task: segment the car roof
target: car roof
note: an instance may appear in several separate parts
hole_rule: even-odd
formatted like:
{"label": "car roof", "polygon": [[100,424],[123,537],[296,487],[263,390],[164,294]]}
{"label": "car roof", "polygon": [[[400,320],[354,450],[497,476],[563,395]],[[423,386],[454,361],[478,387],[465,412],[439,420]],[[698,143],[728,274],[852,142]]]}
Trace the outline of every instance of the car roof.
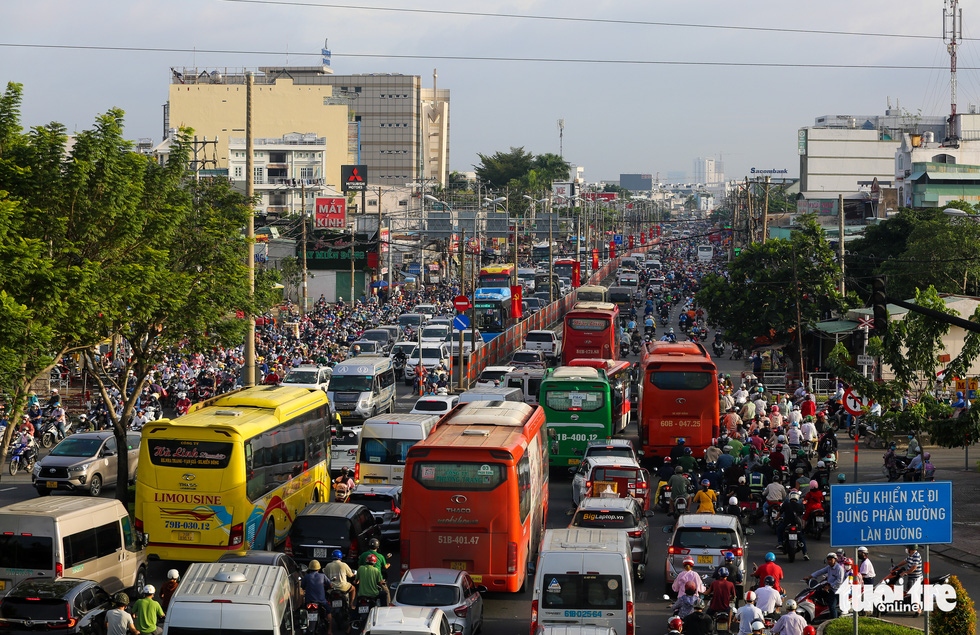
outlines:
{"label": "car roof", "polygon": [[299,514],[297,517],[308,516],[330,516],[335,517],[350,518],[356,515],[364,506],[358,504],[331,502],[318,502],[308,504]]}
{"label": "car roof", "polygon": [[494,365],[490,366],[486,366],[483,371],[505,371],[509,372],[515,370],[517,370],[511,365]]}
{"label": "car roof", "polygon": [[635,513],[640,512],[640,502],[632,497],[629,496],[621,498],[591,497],[583,498],[576,511],[588,510],[592,511],[620,509],[630,511]]}
{"label": "car roof", "polygon": [[427,401],[439,401],[443,402],[450,403],[455,399],[458,400],[458,395],[441,395],[437,394],[435,395],[428,395],[420,397],[416,402],[416,404]]}
{"label": "car roof", "polygon": [[[96,438],[102,440],[112,437],[114,437],[114,432],[110,430],[103,430],[105,431],[87,432],[82,432],[73,434],[66,438],[81,439],[89,439]],[[127,436],[131,436],[128,433]]]}
{"label": "car roof", "polygon": [[395,496],[400,495],[402,488],[400,485],[376,485],[360,484],[355,484],[355,485],[350,494],[354,494],[369,495],[373,494],[381,496]]}
{"label": "car roof", "polygon": [[290,372],[298,370],[307,370],[305,371],[325,369],[331,370],[331,367],[322,365],[308,364],[302,364],[291,368],[286,372]]}
{"label": "car roof", "polygon": [[75,578],[64,578],[32,577],[20,581],[8,592],[5,598],[22,597],[33,597],[62,598],[71,594],[81,587],[98,586],[96,582],[87,579]]}
{"label": "car roof", "polygon": [[627,446],[633,448],[632,442],[628,439],[622,438],[610,438],[599,440],[592,440],[587,443],[587,450],[594,447],[615,446]]}
{"label": "car roof", "polygon": [[464,571],[446,568],[410,568],[402,577],[400,584],[413,583],[421,583],[450,584],[455,585],[461,582]]}
{"label": "car roof", "polygon": [[723,528],[736,530],[738,523],[737,517],[725,514],[709,514],[690,513],[682,515],[677,521],[676,528],[707,527]]}
{"label": "car roof", "polygon": [[217,562],[227,562],[245,564],[255,564],[278,565],[287,555],[279,552],[259,550],[250,550],[243,552],[228,552],[222,553]]}
{"label": "car roof", "polygon": [[627,457],[617,456],[609,456],[599,455],[588,457],[587,459],[593,467],[598,466],[608,467],[609,466],[615,466],[627,468],[633,468],[640,469],[640,465],[635,461]]}

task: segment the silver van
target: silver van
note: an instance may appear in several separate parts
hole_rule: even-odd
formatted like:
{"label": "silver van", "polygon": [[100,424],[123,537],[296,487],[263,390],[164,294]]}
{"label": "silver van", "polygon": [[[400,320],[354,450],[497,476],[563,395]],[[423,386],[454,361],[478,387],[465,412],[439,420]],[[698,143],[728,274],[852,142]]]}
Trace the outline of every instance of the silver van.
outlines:
{"label": "silver van", "polygon": [[508,388],[519,388],[522,392],[524,402],[535,407],[539,403],[538,398],[541,382],[546,372],[545,368],[527,368],[525,369],[516,370],[506,374],[501,381],[501,387]]}
{"label": "silver van", "polygon": [[635,624],[635,595],[633,586],[631,552],[625,531],[614,529],[553,529],[545,531],[538,557],[532,594],[531,625],[530,632],[535,633],[541,625],[576,625],[614,628],[618,634],[630,632]]}
{"label": "silver van", "polygon": [[137,535],[126,509],[117,499],[65,497],[46,497],[16,503],[0,508],[0,596],[5,595],[15,584],[29,577],[59,577],[68,575],[95,581],[109,594],[133,587],[140,589],[145,585],[147,565],[144,537]]}
{"label": "silver van", "polygon": [[327,397],[340,417],[344,426],[358,424],[380,413],[389,413],[394,411],[395,397],[395,377],[392,359],[385,357],[360,356],[343,361],[334,367]]}
{"label": "silver van", "polygon": [[458,404],[459,405],[476,401],[495,401],[499,402],[503,401],[524,402],[524,394],[522,389],[518,388],[501,387],[481,387],[466,391],[461,394]]}
{"label": "silver van", "polygon": [[404,469],[409,449],[417,442],[425,439],[440,420],[440,415],[406,414],[399,414],[376,416],[365,421],[361,429],[355,469],[355,478],[359,483],[372,484],[390,484],[401,485],[403,481]]}
{"label": "silver van", "polygon": [[294,606],[289,575],[284,567],[268,564],[246,564],[226,562],[194,563],[189,566],[170,602],[162,635],[187,635],[197,633],[208,633],[212,635],[240,635],[244,633],[262,633],[268,635],[293,635],[307,629],[307,613],[304,607]]}

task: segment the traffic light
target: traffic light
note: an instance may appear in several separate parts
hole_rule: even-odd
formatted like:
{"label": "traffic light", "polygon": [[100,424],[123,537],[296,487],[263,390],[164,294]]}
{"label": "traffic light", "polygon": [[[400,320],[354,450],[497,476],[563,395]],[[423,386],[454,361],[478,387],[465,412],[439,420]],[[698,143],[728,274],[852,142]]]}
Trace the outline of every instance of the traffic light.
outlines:
{"label": "traffic light", "polygon": [[888,320],[887,303],[887,298],[885,288],[885,278],[880,276],[872,279],[872,290],[871,303],[873,308],[874,322],[874,329],[880,333],[884,333],[887,329]]}

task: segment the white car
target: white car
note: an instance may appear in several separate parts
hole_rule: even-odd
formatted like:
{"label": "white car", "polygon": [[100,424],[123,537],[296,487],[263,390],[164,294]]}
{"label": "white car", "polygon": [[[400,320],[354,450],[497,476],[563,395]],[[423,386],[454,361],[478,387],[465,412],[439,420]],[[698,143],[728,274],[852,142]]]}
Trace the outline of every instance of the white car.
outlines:
{"label": "white car", "polygon": [[356,345],[359,349],[358,355],[365,356],[382,356],[384,355],[382,347],[380,343],[372,340],[358,340],[351,344],[348,354],[348,358],[354,357],[353,350]]}
{"label": "white car", "polygon": [[415,369],[419,362],[419,356],[421,352],[422,363],[427,370],[433,370],[441,364],[449,369],[451,353],[448,345],[443,341],[441,342],[423,342],[420,347],[415,350],[412,355],[407,361],[405,372],[405,381],[407,385],[411,385],[414,381],[415,377]]}
{"label": "white car", "polygon": [[[462,330],[463,338],[463,355],[469,355],[474,349],[473,343],[476,343],[475,349],[481,348],[484,344],[481,332],[476,329],[475,340],[473,337],[473,331],[469,329]],[[460,330],[453,330],[447,337],[447,341],[451,346],[452,353],[454,357],[458,357],[459,351]]]}
{"label": "white car", "polygon": [[413,312],[423,315],[426,321],[430,320],[436,315],[438,311],[436,306],[432,304],[418,304],[413,310]]}
{"label": "white car", "polygon": [[423,343],[428,342],[440,342],[446,340],[449,333],[451,333],[451,326],[443,324],[432,324],[428,323],[421,329],[420,338]]}
{"label": "white car", "polygon": [[481,373],[476,382],[476,387],[493,387],[499,383],[507,373],[514,371],[517,367],[507,365],[501,366],[487,366]]}
{"label": "white car", "polygon": [[441,395],[437,394],[424,396],[418,399],[410,413],[411,414],[430,414],[443,415],[447,413],[458,404],[460,398],[456,395]]}
{"label": "white car", "polygon": [[300,365],[289,370],[283,379],[281,385],[323,390],[326,393],[329,389],[329,384],[331,377],[332,369],[326,366],[306,365]]}

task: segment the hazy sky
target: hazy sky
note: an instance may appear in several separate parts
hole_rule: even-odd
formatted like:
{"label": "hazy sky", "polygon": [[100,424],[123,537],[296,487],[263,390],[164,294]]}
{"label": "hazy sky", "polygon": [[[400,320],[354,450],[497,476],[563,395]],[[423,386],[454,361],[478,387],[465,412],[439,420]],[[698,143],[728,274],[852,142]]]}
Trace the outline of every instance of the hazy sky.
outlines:
{"label": "hazy sky", "polygon": [[[588,181],[618,179],[619,173],[684,173],[691,179],[695,156],[721,158],[728,179],[744,177],[751,167],[799,170],[796,142],[798,128],[825,114],[883,115],[887,96],[912,113],[941,116],[949,111],[949,60],[942,37],[942,0],[826,0],[819,2],[600,0],[411,0],[337,0],[338,4],[308,0],[4,0],[0,33],[0,78],[25,84],[22,120],[28,127],[57,120],[74,130],[90,128],[96,115],[114,106],[125,109],[127,137],[162,139],[162,104],[166,101],[171,67],[231,68],[316,64],[325,38],[329,38],[335,73],[397,73],[422,75],[424,86],[431,86],[433,69],[438,69],[438,87],[451,89],[451,169],[468,171],[482,154],[521,145],[534,154],[559,151],[558,119],[564,119],[564,157],[585,168]],[[970,26],[980,23],[980,6],[965,2],[966,41],[959,50],[959,110],[980,102],[979,61]],[[499,17],[485,14],[548,17]]]}

